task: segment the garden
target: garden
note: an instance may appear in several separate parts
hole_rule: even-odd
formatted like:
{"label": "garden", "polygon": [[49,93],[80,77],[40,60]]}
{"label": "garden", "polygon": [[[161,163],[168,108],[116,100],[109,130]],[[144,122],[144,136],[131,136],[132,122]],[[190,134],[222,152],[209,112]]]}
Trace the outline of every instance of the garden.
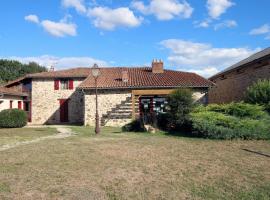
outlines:
{"label": "garden", "polygon": [[[212,104],[205,106],[194,103],[192,96],[192,92],[188,89],[178,89],[168,96],[168,104],[167,113],[155,116],[152,126],[160,130],[166,131],[170,133],[179,133],[183,132],[186,136],[207,138],[214,139],[270,139],[270,80],[260,80],[248,88],[245,94],[245,100],[242,102],[233,102],[233,103],[217,105],[218,104]],[[138,119],[123,127],[123,130],[128,131],[138,131],[136,132],[146,131],[144,125],[140,119]]]}

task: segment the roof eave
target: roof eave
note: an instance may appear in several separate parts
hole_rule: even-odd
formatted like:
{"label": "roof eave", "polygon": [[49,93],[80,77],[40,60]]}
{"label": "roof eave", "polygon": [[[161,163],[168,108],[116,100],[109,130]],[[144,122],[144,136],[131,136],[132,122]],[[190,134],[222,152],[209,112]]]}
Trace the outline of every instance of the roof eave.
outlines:
{"label": "roof eave", "polygon": [[[170,88],[208,88],[212,86],[213,85],[205,85],[203,86],[140,86],[142,87],[137,86],[133,86],[129,87],[130,86],[122,87],[99,87],[96,89],[100,90],[105,89],[103,90],[114,89],[147,89],[151,88],[155,89]],[[81,86],[83,87],[78,87],[78,89],[91,90],[95,89],[95,87],[85,87]]]}

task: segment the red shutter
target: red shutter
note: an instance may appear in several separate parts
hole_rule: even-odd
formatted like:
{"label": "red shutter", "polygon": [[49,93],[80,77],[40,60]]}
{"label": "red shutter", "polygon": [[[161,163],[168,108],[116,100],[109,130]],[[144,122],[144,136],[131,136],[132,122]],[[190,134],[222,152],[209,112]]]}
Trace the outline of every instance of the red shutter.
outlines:
{"label": "red shutter", "polygon": [[70,79],[69,82],[69,90],[73,90],[74,86],[74,84],[72,83],[74,83],[73,79]]}
{"label": "red shutter", "polygon": [[14,108],[13,107],[13,102],[14,101],[10,100],[10,109]]}
{"label": "red shutter", "polygon": [[54,80],[54,90],[59,90],[59,85],[60,81],[58,80]]}
{"label": "red shutter", "polygon": [[18,109],[20,109],[21,111],[22,107],[22,102],[20,101],[18,101]]}

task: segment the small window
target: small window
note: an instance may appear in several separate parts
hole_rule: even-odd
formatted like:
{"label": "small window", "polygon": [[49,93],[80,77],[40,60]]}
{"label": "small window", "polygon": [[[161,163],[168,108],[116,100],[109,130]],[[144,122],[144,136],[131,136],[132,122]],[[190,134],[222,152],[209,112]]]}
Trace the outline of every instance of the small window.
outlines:
{"label": "small window", "polygon": [[61,85],[61,90],[68,90],[69,88],[69,81],[66,79],[64,79],[60,81]]}
{"label": "small window", "polygon": [[227,79],[228,78],[224,75],[222,75],[220,79],[223,80]]}
{"label": "small window", "polygon": [[238,69],[236,70],[237,74],[245,73],[243,72],[246,70],[243,69]]}

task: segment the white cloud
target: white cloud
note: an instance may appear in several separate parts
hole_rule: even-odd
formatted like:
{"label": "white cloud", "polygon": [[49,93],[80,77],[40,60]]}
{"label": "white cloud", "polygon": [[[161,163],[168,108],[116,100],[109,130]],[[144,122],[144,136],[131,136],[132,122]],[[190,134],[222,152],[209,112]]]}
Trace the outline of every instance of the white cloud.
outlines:
{"label": "white cloud", "polygon": [[202,21],[196,21],[192,24],[194,24],[196,28],[208,28],[212,22],[212,19],[208,18],[209,19],[206,19]]}
{"label": "white cloud", "polygon": [[92,67],[93,64],[96,63],[101,66],[108,66],[107,62],[102,60],[97,59],[90,57],[59,57],[47,55],[41,55],[43,56],[31,57],[21,57],[15,56],[5,57],[1,57],[1,59],[6,59],[17,60],[23,63],[35,62],[43,66],[45,66],[47,67],[52,65],[56,67],[57,70],[62,69],[72,68],[77,67]]}
{"label": "white cloud", "polygon": [[260,35],[270,33],[270,26],[267,24],[265,24],[260,27],[254,29],[250,31],[250,35]]}
{"label": "white cloud", "polygon": [[25,16],[24,20],[25,18],[25,20],[31,22],[39,24],[37,23],[39,23],[39,19],[37,15],[34,15],[33,14]]}
{"label": "white cloud", "polygon": [[237,26],[238,25],[236,21],[234,20],[226,20],[222,22],[217,24],[214,26],[214,30],[222,29],[223,28],[232,28]]}
{"label": "white cloud", "polygon": [[128,8],[126,7],[122,7],[114,9],[113,9],[106,7],[95,7],[91,9],[89,9],[88,14],[89,17],[94,18],[93,20],[94,26],[105,30],[113,30],[117,27],[136,27],[140,25],[142,21],[142,18],[138,17],[136,17],[132,11]]}
{"label": "white cloud", "polygon": [[230,0],[207,0],[207,5],[208,13],[211,18],[216,19],[218,18],[227,11],[227,9],[234,5],[234,3]]}
{"label": "white cloud", "polygon": [[170,50],[170,54],[167,60],[173,65],[174,65],[180,69],[185,69],[189,71],[196,71],[202,73],[200,74],[206,73],[210,74],[212,72],[217,72],[213,69],[221,70],[232,65],[241,60],[249,56],[260,49],[254,49],[254,50],[247,48],[217,48],[213,47],[209,44],[203,43],[197,43],[189,41],[177,39],[168,39],[170,40],[165,40],[160,43],[165,48]]}
{"label": "white cloud", "polygon": [[63,37],[68,35],[71,36],[75,36],[77,35],[77,31],[76,30],[77,26],[75,24],[71,23],[63,22],[64,21],[56,22],[48,20],[43,20],[41,23],[42,27],[46,30],[45,31],[54,36],[59,37]]}
{"label": "white cloud", "polygon": [[265,39],[270,40],[270,26],[269,24],[265,24],[260,27],[256,28],[252,30],[251,30],[249,34],[252,35],[265,35]]}
{"label": "white cloud", "polygon": [[84,0],[62,0],[62,3],[63,7],[68,8],[74,8],[77,12],[82,13],[86,13],[87,10],[84,4]]}
{"label": "white cloud", "polygon": [[181,71],[185,71],[195,73],[207,78],[212,76],[213,75],[218,73],[220,71],[217,68],[213,67],[205,67],[207,68],[199,69],[178,69]]}
{"label": "white cloud", "polygon": [[185,1],[178,2],[180,1],[176,0],[151,0],[150,5],[146,5],[141,1],[136,0],[132,2],[131,6],[136,9],[142,13],[146,15],[150,15],[151,14],[155,15],[158,20],[170,20],[176,17],[189,18],[190,18],[193,12],[193,8],[190,5],[190,4]]}
{"label": "white cloud", "polygon": [[36,23],[42,27],[43,27],[45,31],[49,33],[51,35],[57,37],[72,36],[76,36],[77,34],[77,28],[76,24],[69,22],[68,21],[69,18],[71,18],[71,16],[66,16],[61,20],[59,22],[55,22],[50,20],[44,20],[40,22],[38,16],[34,15],[29,15],[25,17],[25,20]]}

